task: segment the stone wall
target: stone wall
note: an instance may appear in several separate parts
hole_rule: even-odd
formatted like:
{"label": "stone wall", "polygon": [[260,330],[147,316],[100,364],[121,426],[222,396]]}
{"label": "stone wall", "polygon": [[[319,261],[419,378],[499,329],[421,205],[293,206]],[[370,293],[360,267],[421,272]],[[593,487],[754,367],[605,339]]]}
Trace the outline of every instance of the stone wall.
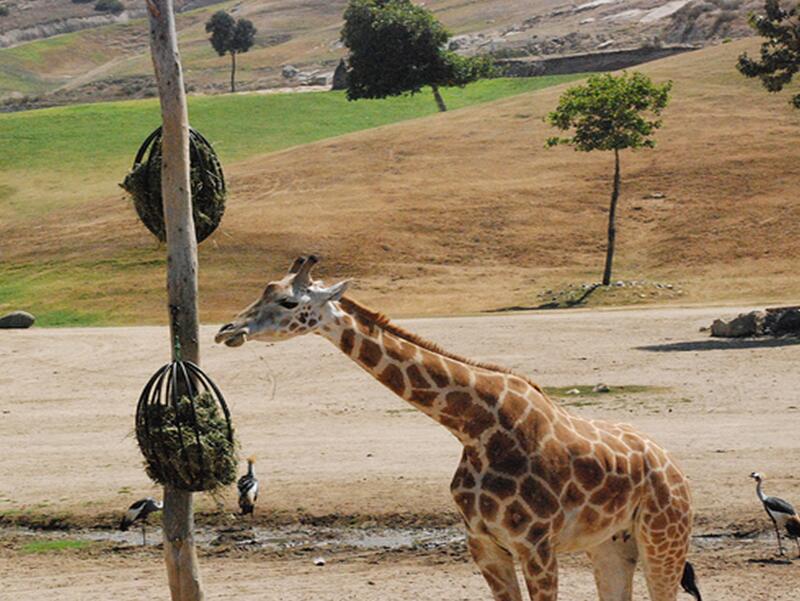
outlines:
{"label": "stone wall", "polygon": [[647,47],[632,49],[595,52],[562,56],[546,57],[532,57],[505,59],[498,59],[496,63],[506,77],[523,77],[590,72],[601,72],[617,70],[677,54],[698,49],[696,46],[665,46],[663,47]]}

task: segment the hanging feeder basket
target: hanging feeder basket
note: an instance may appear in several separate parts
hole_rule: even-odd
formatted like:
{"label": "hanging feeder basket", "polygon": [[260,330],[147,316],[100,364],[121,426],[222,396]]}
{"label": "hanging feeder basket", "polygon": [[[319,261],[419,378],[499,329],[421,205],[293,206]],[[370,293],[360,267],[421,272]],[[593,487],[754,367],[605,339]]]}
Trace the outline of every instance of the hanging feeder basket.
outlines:
{"label": "hanging feeder basket", "polygon": [[[193,215],[197,241],[201,242],[213,233],[221,221],[225,209],[226,189],[222,166],[211,144],[196,130],[189,128],[190,163],[190,174]],[[135,209],[140,219],[147,228],[152,233],[162,242],[166,241],[161,188],[162,138],[162,130],[160,126],[146,138],[137,152],[132,169],[120,185],[124,189],[132,196]]]}
{"label": "hanging feeder basket", "polygon": [[144,387],[138,402],[136,414],[136,433],[139,446],[145,460],[147,474],[157,483],[170,485],[186,491],[209,491],[235,482],[238,459],[229,410],[219,389],[199,367],[189,361],[173,361],[157,371]]}

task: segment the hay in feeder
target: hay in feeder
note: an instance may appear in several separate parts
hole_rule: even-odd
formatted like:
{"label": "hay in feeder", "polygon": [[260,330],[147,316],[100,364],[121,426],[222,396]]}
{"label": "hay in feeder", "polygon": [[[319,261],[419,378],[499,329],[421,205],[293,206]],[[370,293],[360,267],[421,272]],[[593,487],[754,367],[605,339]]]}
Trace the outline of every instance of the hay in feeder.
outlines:
{"label": "hay in feeder", "polygon": [[[190,175],[193,217],[197,241],[202,242],[215,230],[221,221],[225,209],[226,189],[222,167],[212,145],[198,132],[190,127]],[[161,189],[161,128],[159,127],[146,138],[136,155],[133,167],[120,186],[131,195],[135,209],[141,221],[162,243],[166,240]]]}
{"label": "hay in feeder", "polygon": [[182,395],[177,402],[153,403],[144,406],[137,422],[137,435],[142,452],[145,457],[146,470],[151,479],[160,484],[170,484],[185,490],[209,491],[232,483],[236,480],[238,459],[232,431],[229,422],[212,394],[206,391],[192,399]]}
{"label": "hay in feeder", "polygon": [[[178,359],[159,368],[142,389],[136,409],[136,434],[140,449],[144,457],[148,475],[156,482],[189,491],[211,491],[234,482],[238,460],[230,413],[222,393],[210,378],[195,363]],[[176,354],[180,355],[180,348],[176,340]]]}

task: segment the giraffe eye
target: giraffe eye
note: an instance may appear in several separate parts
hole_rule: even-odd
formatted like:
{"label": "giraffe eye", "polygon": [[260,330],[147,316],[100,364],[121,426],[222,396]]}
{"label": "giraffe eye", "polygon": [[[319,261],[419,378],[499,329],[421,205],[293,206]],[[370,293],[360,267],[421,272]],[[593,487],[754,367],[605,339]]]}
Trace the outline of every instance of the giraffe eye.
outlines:
{"label": "giraffe eye", "polygon": [[278,301],[277,301],[279,305],[285,308],[289,309],[293,309],[298,306],[298,302],[287,299],[282,299]]}

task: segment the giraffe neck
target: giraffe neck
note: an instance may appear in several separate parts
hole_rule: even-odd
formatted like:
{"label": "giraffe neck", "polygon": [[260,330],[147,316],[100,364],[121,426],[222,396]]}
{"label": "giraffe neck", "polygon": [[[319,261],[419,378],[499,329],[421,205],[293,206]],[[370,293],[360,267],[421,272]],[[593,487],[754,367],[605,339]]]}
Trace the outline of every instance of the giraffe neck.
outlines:
{"label": "giraffe neck", "polygon": [[329,303],[330,311],[318,332],[328,339],[361,367],[393,392],[447,428],[464,444],[473,444],[485,432],[498,426],[510,430],[515,424],[524,420],[551,420],[561,409],[553,405],[541,392],[538,386],[502,368],[476,363],[445,352],[434,345],[402,330],[385,318],[344,297],[340,303]]}

